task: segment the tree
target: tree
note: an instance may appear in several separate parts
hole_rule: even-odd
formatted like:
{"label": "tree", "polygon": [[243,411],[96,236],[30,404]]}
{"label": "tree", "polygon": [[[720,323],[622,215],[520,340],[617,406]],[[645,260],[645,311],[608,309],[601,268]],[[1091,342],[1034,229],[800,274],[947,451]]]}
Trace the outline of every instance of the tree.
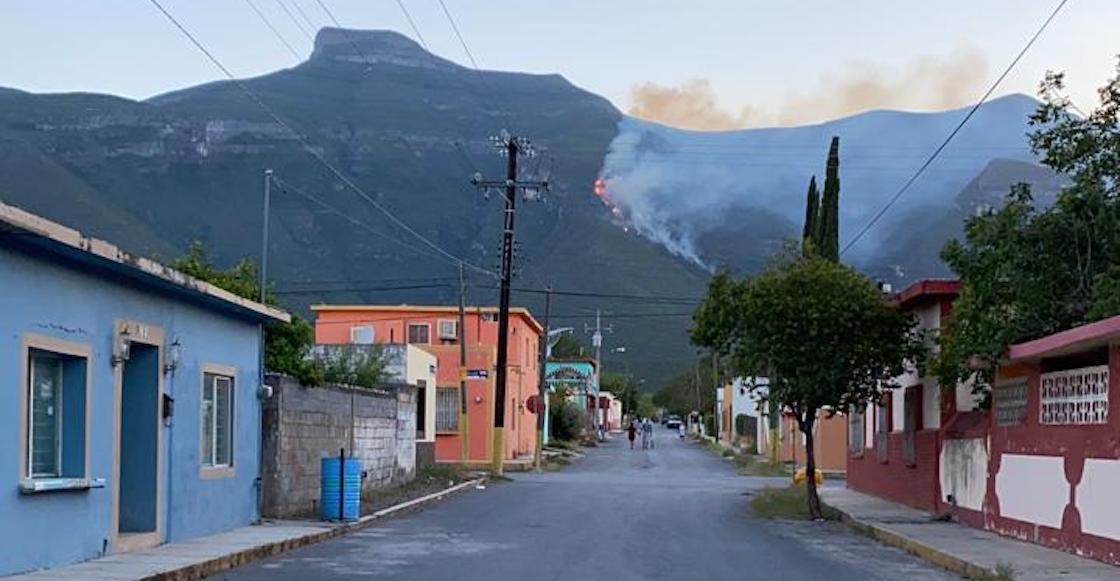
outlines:
{"label": "tree", "polygon": [[562,359],[580,357],[584,356],[585,352],[585,347],[579,339],[570,333],[566,333],[560,335],[556,342],[553,346],[551,351],[552,357]]}
{"label": "tree", "polygon": [[[290,323],[271,321],[265,324],[265,348],[264,361],[265,369],[292,375],[305,385],[317,385],[323,382],[323,368],[308,357],[314,342],[314,329],[308,321],[294,314]],[[220,270],[213,265],[203,244],[197,241],[192,243],[185,255],[169,265],[173,268],[199,280],[208,282],[244,298],[259,300],[260,294],[257,269],[251,260],[242,260],[227,270]],[[279,306],[272,289],[266,289],[264,302],[270,306]]]}
{"label": "tree", "polygon": [[813,244],[817,239],[818,224],[820,209],[820,195],[815,180],[815,176],[812,176],[808,187],[806,207],[806,214],[803,226],[802,241],[802,248],[805,253],[810,252]]}
{"label": "tree", "polygon": [[1042,103],[1031,117],[1031,145],[1046,166],[1071,178],[1050,208],[1038,209],[1027,184],[1013,186],[1002,208],[967,219],[962,240],[950,240],[942,250],[942,259],[963,280],[961,295],[954,308],[954,315],[939,339],[942,348],[934,364],[945,386],[976,375],[976,390],[985,403],[995,364],[1011,344],[1039,337],[1120,313],[1120,71],[1100,92],[1100,106],[1086,116],[1072,115],[1061,74],[1048,74],[1041,86]]}
{"label": "tree", "polygon": [[[739,375],[766,375],[770,384],[766,397],[794,416],[805,439],[807,474],[815,474],[814,425],[820,413],[834,413],[863,406],[870,400],[877,400],[882,392],[892,386],[889,379],[902,374],[908,361],[920,361],[925,345],[914,329],[914,317],[891,306],[871,281],[850,268],[823,257],[791,254],[754,278],[737,283],[743,288],[735,305],[730,352],[733,368]],[[809,513],[816,519],[822,515],[814,477],[807,478]],[[695,328],[692,336],[709,336]]]}
{"label": "tree", "polygon": [[835,262],[839,260],[839,201],[840,185],[838,172],[839,164],[839,137],[834,136],[831,141],[826,164],[826,175],[820,207],[819,217],[816,222],[816,229],[818,233],[813,248],[820,256]]}
{"label": "tree", "polygon": [[623,414],[631,414],[635,412],[638,404],[638,392],[637,385],[629,375],[618,373],[609,373],[603,372],[600,378],[600,390],[609,392],[621,401]]}
{"label": "tree", "polygon": [[652,402],[657,406],[665,409],[670,413],[685,416],[693,411],[705,413],[713,409],[715,404],[715,394],[713,388],[715,384],[710,357],[701,357],[692,365],[668,381],[652,395]]}

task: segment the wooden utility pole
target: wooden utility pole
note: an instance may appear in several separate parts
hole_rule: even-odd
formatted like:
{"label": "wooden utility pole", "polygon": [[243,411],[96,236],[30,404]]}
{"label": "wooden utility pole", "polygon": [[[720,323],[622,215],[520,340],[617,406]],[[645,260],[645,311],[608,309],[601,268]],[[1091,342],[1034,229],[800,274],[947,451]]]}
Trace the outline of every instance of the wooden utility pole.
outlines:
{"label": "wooden utility pole", "polygon": [[459,292],[458,337],[460,356],[460,395],[460,412],[459,431],[461,442],[461,460],[464,465],[469,461],[470,440],[469,433],[468,401],[467,386],[467,373],[468,369],[466,335],[465,318],[465,296],[464,267],[462,262],[459,262]]}
{"label": "wooden utility pole", "polygon": [[[548,181],[518,182],[517,177],[517,157],[523,153],[526,157],[533,157],[534,153],[528,141],[523,138],[514,137],[503,131],[502,135],[494,140],[497,146],[507,157],[506,179],[502,181],[484,181],[478,173],[472,180],[473,185],[485,191],[496,190],[503,192],[505,205],[501,250],[499,321],[494,406],[492,445],[492,472],[496,475],[502,475],[504,458],[504,432],[508,369],[509,317],[516,200],[518,190],[524,191],[529,199],[537,199],[540,192],[548,189]],[[528,192],[536,192],[537,196],[529,196]]]}
{"label": "wooden utility pole", "polygon": [[537,438],[534,462],[538,471],[541,467],[543,452],[543,441],[545,437],[545,417],[548,392],[546,384],[546,367],[549,351],[550,317],[552,287],[550,283],[546,290],[544,325],[544,330],[540,344],[540,359],[538,381]]}
{"label": "wooden utility pole", "polygon": [[271,195],[271,187],[273,176],[273,169],[265,169],[264,176],[263,211],[262,232],[261,261],[259,269],[259,302],[263,305],[266,301],[267,266],[269,238],[270,213]]}

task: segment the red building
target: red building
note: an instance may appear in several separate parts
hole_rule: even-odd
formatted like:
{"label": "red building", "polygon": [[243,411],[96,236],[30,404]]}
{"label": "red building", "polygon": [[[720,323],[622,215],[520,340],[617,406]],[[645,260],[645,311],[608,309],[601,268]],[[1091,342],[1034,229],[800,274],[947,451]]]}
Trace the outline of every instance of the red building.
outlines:
{"label": "red building", "polygon": [[[940,390],[935,379],[911,374],[900,379],[902,387],[893,391],[881,405],[869,406],[865,414],[851,414],[848,484],[852,489],[933,512],[949,514],[965,524],[1120,565],[1120,431],[1120,398],[1109,397],[1117,388],[1120,359],[1120,315],[1011,347],[998,367],[991,391],[991,410],[974,409],[970,385],[959,385],[953,390]],[[922,281],[897,295],[898,307],[918,312],[924,329],[938,329],[950,314],[957,287],[949,281]]]}
{"label": "red building", "polygon": [[[879,404],[869,404],[863,413],[850,413],[847,469],[850,488],[921,509],[937,511],[942,497],[940,474],[941,452],[947,434],[955,433],[972,422],[974,405],[970,387],[962,385],[944,393],[937,378],[920,374],[918,369],[912,368],[908,373],[895,379],[898,388],[891,390]],[[893,299],[898,308],[914,313],[922,330],[935,333],[944,326],[952,312],[952,305],[959,293],[960,283],[954,280],[922,280],[897,293]]]}

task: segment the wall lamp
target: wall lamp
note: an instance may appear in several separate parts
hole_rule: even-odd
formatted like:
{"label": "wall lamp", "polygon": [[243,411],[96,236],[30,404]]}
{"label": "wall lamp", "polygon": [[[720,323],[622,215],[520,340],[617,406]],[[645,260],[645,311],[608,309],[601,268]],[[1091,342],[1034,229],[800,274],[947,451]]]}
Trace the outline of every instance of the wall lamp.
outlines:
{"label": "wall lamp", "polygon": [[174,374],[179,367],[181,362],[181,348],[182,348],[180,340],[177,338],[167,347],[167,358],[164,365],[164,374]]}
{"label": "wall lamp", "polygon": [[118,366],[130,359],[131,342],[130,335],[127,327],[123,327],[119,333],[118,342],[116,346],[116,352],[112,357],[112,365]]}

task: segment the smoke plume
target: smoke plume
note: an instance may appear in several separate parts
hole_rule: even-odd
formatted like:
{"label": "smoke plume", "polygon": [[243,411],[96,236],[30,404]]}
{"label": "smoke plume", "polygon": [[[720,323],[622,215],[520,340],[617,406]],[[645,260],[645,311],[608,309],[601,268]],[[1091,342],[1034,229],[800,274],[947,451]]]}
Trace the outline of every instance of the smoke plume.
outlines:
{"label": "smoke plume", "polygon": [[986,59],[976,48],[964,47],[945,57],[919,57],[901,69],[888,69],[867,63],[850,63],[839,73],[828,73],[819,77],[812,89],[790,89],[785,95],[780,106],[774,109],[746,106],[736,109],[721,105],[708,79],[692,79],[677,87],[668,87],[646,82],[632,87],[630,115],[680,128],[706,131],[768,126],[795,126],[846,116],[872,109],[904,109],[933,110],[961,107],[976,99],[987,79],[988,67]]}

